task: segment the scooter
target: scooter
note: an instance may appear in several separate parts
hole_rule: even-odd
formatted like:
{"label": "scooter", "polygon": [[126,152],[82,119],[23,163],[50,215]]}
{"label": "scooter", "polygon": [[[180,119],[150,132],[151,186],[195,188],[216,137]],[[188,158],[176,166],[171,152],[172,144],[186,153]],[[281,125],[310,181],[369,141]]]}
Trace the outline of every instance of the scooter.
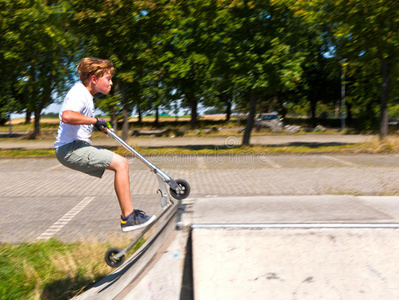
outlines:
{"label": "scooter", "polygon": [[[158,191],[161,195],[160,203],[164,214],[173,203],[169,196],[167,185],[169,188],[170,195],[174,198],[179,201],[177,218],[176,229],[180,230],[183,226],[181,220],[181,201],[189,196],[190,192],[190,185],[186,180],[180,179],[174,180],[164,172],[139,153],[116,134],[112,128],[106,128],[106,134],[114,139],[143,163],[150,168],[150,170],[156,174],[160,187]],[[127,247],[122,250],[118,248],[112,248],[108,249],[105,255],[105,260],[108,265],[112,267],[118,267],[124,262],[126,253],[135,246],[156,221],[145,227],[142,231]]]}

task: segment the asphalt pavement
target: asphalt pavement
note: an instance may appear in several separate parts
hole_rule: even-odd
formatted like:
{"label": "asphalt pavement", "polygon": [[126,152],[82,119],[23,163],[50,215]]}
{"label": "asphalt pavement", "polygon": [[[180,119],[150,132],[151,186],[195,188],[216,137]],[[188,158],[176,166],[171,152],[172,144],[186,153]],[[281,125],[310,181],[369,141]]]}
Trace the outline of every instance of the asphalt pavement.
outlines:
{"label": "asphalt pavement", "polygon": [[[149,159],[173,178],[183,178],[191,184],[191,197],[196,198],[241,197],[291,195],[399,195],[399,157],[395,155],[374,154],[340,155],[277,155],[245,153],[247,154],[217,155],[150,156]],[[53,236],[66,241],[84,240],[89,238],[103,240],[120,234],[118,219],[120,213],[113,185],[113,173],[107,170],[101,180],[69,169],[63,166],[54,158],[31,158],[29,159],[0,159],[0,204],[2,208],[0,219],[0,241],[17,243],[33,241],[47,232],[46,237]],[[135,158],[129,156],[130,168],[131,190],[134,206],[149,213],[159,214],[160,209],[157,178],[148,168]],[[62,227],[50,228],[59,220],[65,221]],[[15,220],[24,219],[24,226],[16,226]]]}
{"label": "asphalt pavement", "polygon": [[[313,195],[336,194],[359,195],[399,195],[399,157],[395,155],[368,155],[364,154],[352,155],[283,155],[264,153],[253,154],[249,151],[243,154],[177,155],[156,155],[148,157],[151,161],[175,179],[182,178],[190,182],[192,188],[191,197],[203,198],[214,197],[286,195]],[[107,171],[101,180],[69,169],[61,165],[55,158],[34,158],[0,159],[0,203],[2,210],[0,221],[0,241],[17,243],[35,240],[41,238],[55,237],[68,241],[82,240],[90,238],[103,240],[120,234],[118,221],[119,209],[113,186],[113,172]],[[158,182],[155,175],[144,165],[131,155],[127,153],[130,164],[131,191],[134,206],[150,213],[159,214]],[[252,143],[275,145],[305,143],[317,145],[354,143],[374,139],[371,135],[253,135]],[[133,138],[128,142],[141,147],[158,147],[188,145],[216,147],[223,146],[230,147],[239,143],[239,136],[194,137],[164,138],[143,137]],[[38,140],[34,141],[2,138],[0,142],[0,149],[18,148],[31,149],[43,149],[52,147],[53,140]],[[117,142],[107,137],[93,139],[93,144],[115,146]],[[25,226],[15,226],[14,220],[24,219]],[[62,227],[56,222],[62,220]]]}
{"label": "asphalt pavement", "polygon": [[[173,178],[183,178],[189,182],[192,190],[189,198],[185,200],[183,217],[185,228],[160,247],[149,269],[131,278],[132,269],[117,270],[85,295],[89,298],[94,293],[97,299],[109,299],[110,293],[114,299],[132,299],[142,295],[146,299],[192,299],[193,294],[198,299],[239,299],[243,297],[283,299],[398,299],[396,266],[398,261],[399,187],[399,156],[392,154],[367,154],[345,155],[321,154],[293,155],[248,152],[244,154],[180,155],[156,155],[147,157]],[[107,171],[101,180],[63,167],[55,158],[30,158],[0,159],[0,204],[2,208],[0,219],[0,242],[20,243],[46,239],[53,237],[66,242],[85,240],[124,240],[127,235],[119,232],[119,209],[113,187],[113,172]],[[135,207],[157,215],[161,213],[157,177],[135,158],[128,154],[133,202]],[[229,147],[239,141],[237,136],[212,139],[185,139],[185,144]],[[306,143],[314,145],[353,143],[340,138],[312,141],[314,135],[294,141],[280,140],[260,142],[266,144],[285,144]],[[146,138],[147,146],[158,147],[168,146],[159,139]],[[178,146],[184,140],[167,138]],[[8,148],[2,139],[0,149]],[[121,281],[127,284],[115,288]],[[34,148],[33,143],[22,147]]]}

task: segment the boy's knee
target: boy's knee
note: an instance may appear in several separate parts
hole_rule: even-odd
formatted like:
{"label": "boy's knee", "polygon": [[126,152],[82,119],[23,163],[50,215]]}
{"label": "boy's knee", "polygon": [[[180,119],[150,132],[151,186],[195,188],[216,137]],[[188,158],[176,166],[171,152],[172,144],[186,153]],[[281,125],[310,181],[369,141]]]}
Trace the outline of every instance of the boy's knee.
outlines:
{"label": "boy's knee", "polygon": [[127,159],[125,157],[119,156],[119,163],[121,168],[125,168],[128,169],[129,167],[129,163]]}
{"label": "boy's knee", "polygon": [[126,158],[116,154],[112,160],[110,165],[109,167],[114,170],[128,170],[129,168],[129,163],[127,159]]}
{"label": "boy's knee", "polygon": [[122,157],[122,163],[124,167],[128,169],[129,168],[129,164],[128,160],[124,157]]}

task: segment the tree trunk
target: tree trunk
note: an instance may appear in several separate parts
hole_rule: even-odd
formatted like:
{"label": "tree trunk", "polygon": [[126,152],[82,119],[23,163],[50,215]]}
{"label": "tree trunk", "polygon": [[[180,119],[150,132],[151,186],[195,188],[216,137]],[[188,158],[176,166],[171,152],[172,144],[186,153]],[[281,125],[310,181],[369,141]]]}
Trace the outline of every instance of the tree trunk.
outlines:
{"label": "tree trunk", "polygon": [[25,120],[25,124],[30,124],[31,122],[31,116],[32,112],[27,110],[26,113]]}
{"label": "tree trunk", "polygon": [[250,139],[252,128],[253,128],[254,120],[256,112],[256,107],[258,95],[257,95],[256,91],[252,91],[251,96],[250,103],[249,114],[243,137],[242,144],[242,145],[247,146],[251,145],[250,144]]}
{"label": "tree trunk", "polygon": [[311,118],[312,124],[315,128],[316,124],[317,126],[316,121],[316,114],[317,100],[313,99],[311,99]]}
{"label": "tree trunk", "polygon": [[226,103],[226,117],[225,121],[229,121],[231,117],[232,108],[232,104],[231,101],[228,100]]}
{"label": "tree trunk", "polygon": [[159,108],[158,104],[155,108],[155,114],[154,127],[156,127],[157,128],[159,124]]}
{"label": "tree trunk", "polygon": [[142,122],[142,111],[139,105],[137,106],[138,120],[138,124],[141,124]]}
{"label": "tree trunk", "polygon": [[117,130],[118,124],[118,120],[116,112],[116,107],[114,107],[112,111],[111,118],[111,123],[114,129]]}
{"label": "tree trunk", "polygon": [[285,118],[287,113],[287,109],[284,105],[284,101],[282,96],[278,93],[276,96],[279,104],[280,110],[280,114],[282,119],[284,119]]}
{"label": "tree trunk", "polygon": [[388,134],[388,112],[387,107],[389,96],[389,88],[390,80],[389,76],[390,70],[390,63],[389,58],[383,58],[381,64],[382,86],[380,105],[380,139],[384,139]]}
{"label": "tree trunk", "polygon": [[128,136],[128,131],[129,127],[128,120],[128,111],[124,105],[122,112],[123,116],[122,137],[122,139],[125,140],[127,140]]}
{"label": "tree trunk", "polygon": [[178,114],[179,110],[177,101],[174,101],[173,107],[174,107],[175,122],[177,123],[178,121]]}
{"label": "tree trunk", "polygon": [[229,121],[231,117],[232,109],[232,102],[233,100],[230,96],[229,98],[229,94],[225,93],[224,94],[223,101],[226,105],[226,111],[225,109],[226,117],[225,121]]}
{"label": "tree trunk", "polygon": [[36,139],[36,137],[40,135],[40,117],[41,111],[35,111],[34,114],[35,118],[34,123],[34,130],[31,136],[30,135],[30,139]]}
{"label": "tree trunk", "polygon": [[348,125],[352,125],[353,121],[352,108],[353,105],[350,103],[346,103],[347,114],[346,115],[346,122]]}
{"label": "tree trunk", "polygon": [[196,122],[197,120],[197,101],[192,99],[189,99],[189,103],[191,104],[191,119],[190,121],[191,129],[195,129],[197,124]]}

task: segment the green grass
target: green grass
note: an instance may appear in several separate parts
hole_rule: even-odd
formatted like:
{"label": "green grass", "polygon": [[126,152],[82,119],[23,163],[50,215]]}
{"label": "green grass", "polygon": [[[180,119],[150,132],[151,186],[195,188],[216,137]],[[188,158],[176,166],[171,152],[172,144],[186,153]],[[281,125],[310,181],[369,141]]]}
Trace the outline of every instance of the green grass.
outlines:
{"label": "green grass", "polygon": [[11,150],[0,150],[0,157],[5,158],[10,158],[27,157],[25,158],[34,157],[54,157],[55,153],[53,149],[46,150],[46,149],[39,150],[37,149],[30,150],[20,149],[13,149]]}
{"label": "green grass", "polygon": [[[133,146],[139,153],[145,156],[152,155],[207,155],[230,154],[246,154],[261,155],[273,153],[288,153],[295,154],[318,153],[356,154],[357,153],[399,153],[399,144],[386,142],[379,143],[375,142],[369,143],[341,145],[323,146],[276,146],[272,147],[260,146],[237,146],[230,148],[216,146],[212,147],[195,146],[188,148],[183,147],[175,148],[171,147],[159,148],[142,148]],[[0,158],[22,158],[45,157],[55,157],[54,149],[33,149],[29,150],[23,149],[13,149],[11,150],[0,150]],[[128,156],[132,154],[121,146],[117,150],[112,151],[124,156]]]}
{"label": "green grass", "polygon": [[[21,124],[13,124],[12,127],[12,132],[21,131],[32,131],[34,130],[34,126],[33,122],[29,124],[19,123]],[[43,130],[57,130],[58,126],[57,122],[56,124],[41,123],[40,127],[42,131]],[[7,124],[6,126],[0,126],[0,132],[9,132],[9,128]]]}
{"label": "green grass", "polygon": [[[363,144],[354,144],[350,145],[322,146],[313,147],[311,146],[277,146],[273,147],[259,146],[239,146],[231,148],[221,147],[200,147],[202,146],[187,148],[182,147],[176,148],[144,148],[134,147],[139,153],[145,156],[150,155],[198,155],[239,154],[244,154],[261,155],[273,153],[290,153],[294,154],[313,153],[343,153],[347,154],[352,153],[367,152],[372,153],[371,149],[367,149]],[[121,155],[130,155],[130,152],[121,147],[114,151]]]}
{"label": "green grass", "polygon": [[4,300],[13,299],[69,299],[110,273],[113,269],[105,264],[103,257],[106,250],[111,247],[111,243],[99,243],[79,242],[66,244],[53,239],[47,241],[28,243],[23,243],[18,245],[6,244],[0,244],[0,299]]}

